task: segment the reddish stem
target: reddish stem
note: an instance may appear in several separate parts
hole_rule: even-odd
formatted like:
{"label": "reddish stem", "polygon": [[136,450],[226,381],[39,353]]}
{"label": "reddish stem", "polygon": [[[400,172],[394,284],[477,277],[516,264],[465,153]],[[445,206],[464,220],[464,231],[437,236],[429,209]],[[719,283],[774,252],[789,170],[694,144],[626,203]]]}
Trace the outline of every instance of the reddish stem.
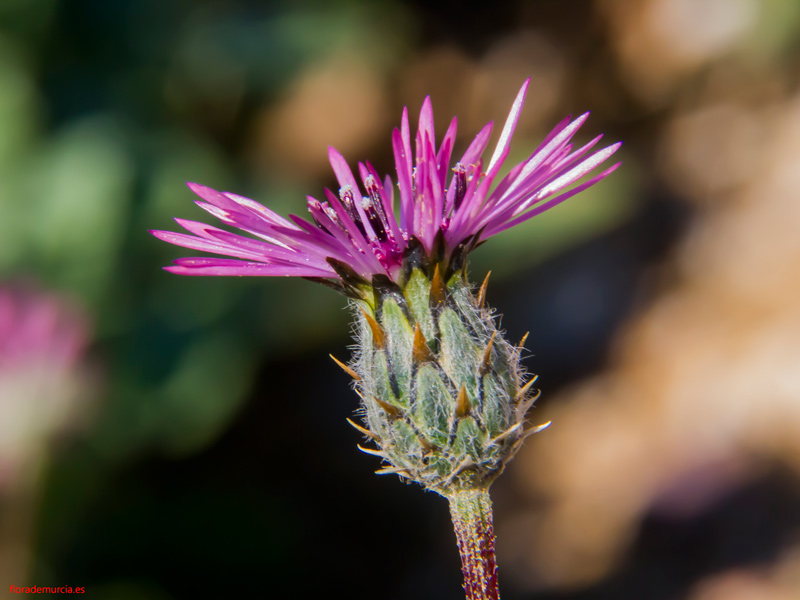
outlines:
{"label": "reddish stem", "polygon": [[494,543],[495,539],[493,528],[491,502],[487,488],[457,490],[448,495],[451,514],[461,557],[465,591],[467,600],[499,600],[498,582]]}

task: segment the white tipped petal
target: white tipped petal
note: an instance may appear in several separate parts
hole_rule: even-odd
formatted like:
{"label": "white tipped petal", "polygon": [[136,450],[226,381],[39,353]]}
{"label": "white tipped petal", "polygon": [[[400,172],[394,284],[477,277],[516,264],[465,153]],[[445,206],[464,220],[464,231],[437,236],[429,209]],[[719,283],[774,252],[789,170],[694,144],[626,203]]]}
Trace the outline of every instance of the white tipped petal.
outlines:
{"label": "white tipped petal", "polygon": [[501,134],[496,148],[489,163],[487,170],[487,174],[493,174],[496,169],[499,169],[508,152],[511,138],[517,125],[524,102],[530,79],[527,79],[523,84],[516,97]]}

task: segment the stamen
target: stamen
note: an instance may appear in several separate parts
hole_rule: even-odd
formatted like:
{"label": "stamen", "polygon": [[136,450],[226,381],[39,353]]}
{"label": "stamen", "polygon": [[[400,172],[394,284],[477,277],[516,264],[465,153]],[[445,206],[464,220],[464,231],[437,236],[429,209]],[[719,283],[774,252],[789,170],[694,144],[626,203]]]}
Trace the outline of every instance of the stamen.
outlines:
{"label": "stamen", "polygon": [[370,197],[362,197],[361,206],[365,213],[376,235],[379,240],[386,240],[386,231],[376,209],[376,204]]}
{"label": "stamen", "polygon": [[[379,234],[379,229],[370,217],[370,221],[376,233],[380,238],[394,241],[394,237],[386,214],[384,208],[378,184],[374,176],[370,174],[364,180],[364,184],[370,200],[372,207],[380,220],[380,229],[384,232]],[[366,211],[366,206],[363,205]]]}
{"label": "stamen", "polygon": [[321,204],[322,210],[335,225],[344,232],[347,233],[347,230],[345,226],[341,221],[338,215],[335,210],[327,201]]}
{"label": "stamen", "polygon": [[463,202],[467,188],[467,168],[459,162],[453,167],[454,175],[455,175],[453,185],[455,185],[454,200],[454,209],[458,210]]}
{"label": "stamen", "polygon": [[[337,228],[350,237],[349,233],[336,212],[328,202],[321,202],[312,198],[307,201],[308,209],[315,224],[324,231],[333,234],[332,227]],[[321,216],[320,213],[324,214],[331,222],[323,222],[324,219],[320,220]]]}
{"label": "stamen", "polygon": [[320,222],[315,215],[315,211],[319,212],[323,211],[321,203],[315,199],[309,199],[307,203],[308,209],[315,224],[321,229],[326,230],[326,229]]}
{"label": "stamen", "polygon": [[361,233],[366,237],[366,231],[363,223],[355,205],[353,186],[344,186],[339,190],[340,198],[345,209]]}

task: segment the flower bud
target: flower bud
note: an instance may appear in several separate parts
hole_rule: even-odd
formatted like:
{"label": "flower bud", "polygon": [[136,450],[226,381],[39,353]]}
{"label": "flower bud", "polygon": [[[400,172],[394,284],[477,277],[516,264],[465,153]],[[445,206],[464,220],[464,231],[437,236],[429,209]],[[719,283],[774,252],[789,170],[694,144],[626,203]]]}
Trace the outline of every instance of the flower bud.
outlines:
{"label": "flower bud", "polygon": [[519,448],[525,436],[525,413],[533,398],[520,361],[520,349],[510,345],[496,327],[492,310],[483,307],[484,288],[475,294],[461,270],[452,274],[445,283],[437,265],[431,275],[415,267],[402,286],[374,286],[371,300],[354,300],[358,353],[350,367],[357,377],[355,386],[362,399],[365,429],[359,428],[379,449],[368,453],[380,455],[388,464],[378,473],[394,473],[445,495],[456,490],[487,487]]}

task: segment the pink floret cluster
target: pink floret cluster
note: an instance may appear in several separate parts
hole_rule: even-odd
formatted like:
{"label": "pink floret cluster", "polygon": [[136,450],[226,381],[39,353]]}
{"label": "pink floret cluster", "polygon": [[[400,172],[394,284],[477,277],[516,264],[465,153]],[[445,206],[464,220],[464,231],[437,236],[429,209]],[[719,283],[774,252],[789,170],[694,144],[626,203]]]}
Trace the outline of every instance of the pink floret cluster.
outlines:
{"label": "pink floret cluster", "polygon": [[[342,271],[331,265],[344,264],[364,279],[383,274],[396,281],[409,246],[418,242],[429,255],[440,239],[445,260],[460,247],[474,246],[549,209],[605,178],[619,166],[619,162],[581,182],[607,161],[620,148],[621,142],[593,151],[602,134],[575,150],[570,141],[588,117],[588,112],[573,120],[568,117],[556,126],[527,159],[514,166],[502,180],[495,182],[507,156],[529,85],[527,80],[517,95],[492,155],[485,166],[483,158],[494,124],[486,124],[451,169],[451,157],[456,138],[457,120],[453,118],[437,148],[431,99],[427,97],[422,105],[413,150],[407,108],[403,112],[400,128],[393,131],[392,139],[397,181],[388,176],[381,178],[369,162],[358,164],[358,179],[340,152],[330,147],[328,156],[339,185],[338,194],[326,189],[323,200],[307,197],[311,222],[294,215],[286,219],[253,200],[192,183],[188,186],[203,200],[196,203],[224,223],[250,234],[244,237],[200,222],[175,219],[189,234],[153,230],[155,236],[172,244],[232,258],[181,258],[165,269],[183,275],[241,275],[286,276],[338,279]],[[395,202],[395,182],[399,193],[399,203]]]}

